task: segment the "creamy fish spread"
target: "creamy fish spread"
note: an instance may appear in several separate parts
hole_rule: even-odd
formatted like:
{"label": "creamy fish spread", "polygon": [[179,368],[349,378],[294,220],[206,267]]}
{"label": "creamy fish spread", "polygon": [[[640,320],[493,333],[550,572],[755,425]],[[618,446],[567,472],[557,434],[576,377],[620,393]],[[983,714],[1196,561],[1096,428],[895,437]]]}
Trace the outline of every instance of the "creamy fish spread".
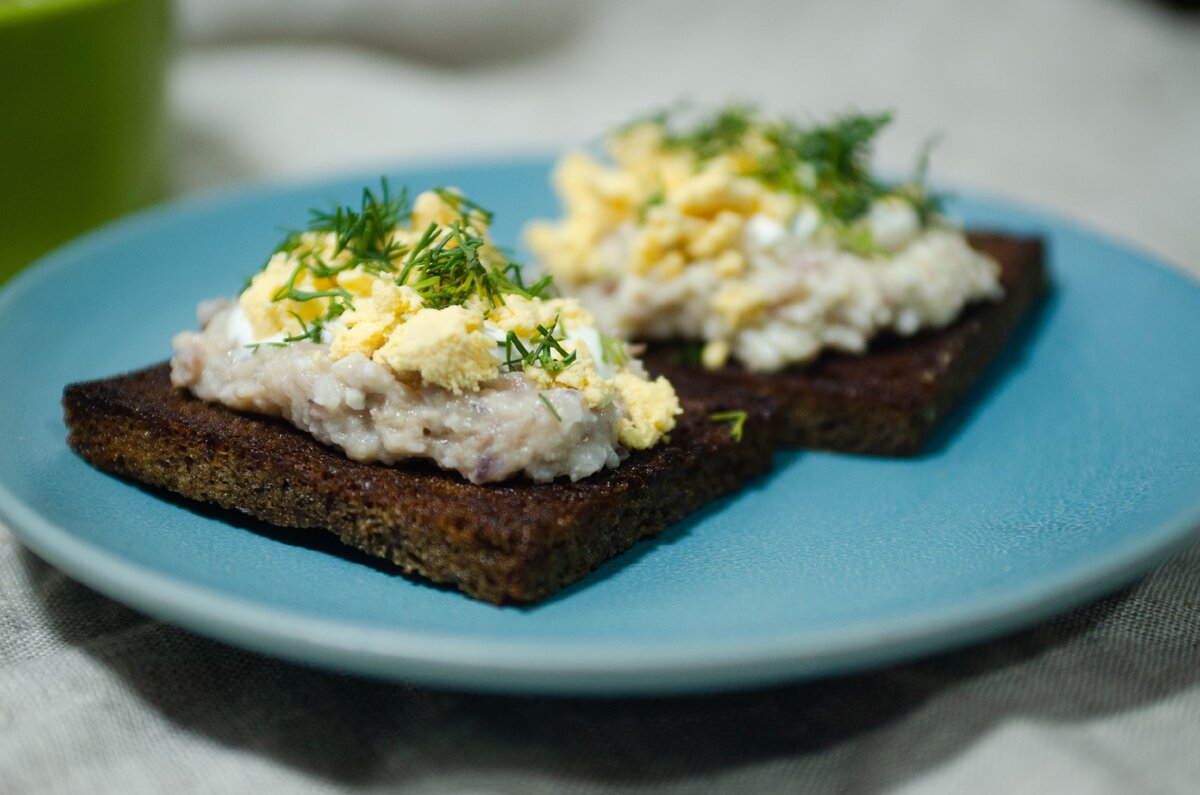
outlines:
{"label": "creamy fish spread", "polygon": [[733,359],[752,371],[771,371],[810,360],[826,349],[861,353],[880,331],[906,335],[952,322],[969,302],[1001,298],[997,263],[970,248],[962,232],[938,213],[938,203],[918,180],[892,187],[870,175],[865,161],[869,143],[889,117],[850,116],[824,127],[804,128],[734,107],[681,132],[665,116],[628,126],[609,138],[607,160],[576,152],[557,165],[554,181],[566,210],[561,221],[530,224],[525,235],[535,254],[562,287],[582,300],[603,326],[626,338],[702,341],[701,361],[714,369]]}
{"label": "creamy fish spread", "polygon": [[539,482],[565,476],[575,480],[620,463],[629,450],[653,447],[673,427],[680,404],[666,379],[651,380],[620,343],[600,332],[593,317],[574,300],[542,297],[549,283],[523,284],[519,267],[498,253],[486,236],[490,214],[456,192],[439,190],[421,194],[410,207],[403,197],[391,197],[386,189],[378,196],[365,190],[362,207],[315,215],[309,230],[289,236],[236,301],[206,301],[198,311],[202,331],[181,333],[173,340],[172,381],[202,398],[237,409],[281,417],[356,460],[393,462],[422,457],[479,484],[522,474]]}

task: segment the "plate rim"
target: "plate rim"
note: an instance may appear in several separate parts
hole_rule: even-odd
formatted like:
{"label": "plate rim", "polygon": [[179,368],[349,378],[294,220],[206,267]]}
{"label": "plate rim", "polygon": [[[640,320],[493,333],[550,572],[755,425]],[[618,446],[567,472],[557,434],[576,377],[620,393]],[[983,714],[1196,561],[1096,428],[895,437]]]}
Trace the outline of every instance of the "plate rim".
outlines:
{"label": "plate rim", "polygon": [[703,645],[700,660],[691,644],[648,650],[644,643],[526,641],[498,643],[409,630],[386,629],[294,613],[175,579],[122,558],[73,535],[69,530],[43,518],[0,482],[0,516],[16,538],[40,558],[102,594],[161,620],[244,648],[326,668],[443,687],[488,691],[596,695],[638,695],[711,691],[805,679],[899,662],[998,635],[1117,589],[1189,544],[1200,529],[1200,503],[1184,510],[1140,537],[1135,544],[1113,550],[1067,575],[1041,581],[1007,596],[978,598],[917,616],[786,635],[741,651]]}
{"label": "plate rim", "polygon": [[[217,590],[177,580],[98,547],[43,517],[0,481],[0,518],[21,543],[47,562],[100,593],[163,620],[239,646],[299,662],[379,677],[461,689],[588,695],[640,695],[723,690],[842,673],[908,659],[1001,634],[1117,589],[1188,544],[1200,531],[1200,500],[1127,543],[1064,575],[1038,581],[1001,597],[990,595],[901,619],[879,619],[850,628],[788,633],[753,645],[752,650],[676,643],[670,649],[649,649],[644,641],[632,643],[526,640],[497,647],[495,640],[472,640],[423,631],[373,627],[270,607]],[[39,258],[0,290],[0,313],[21,294],[85,257],[87,252],[171,217],[287,192],[319,189],[358,178],[364,171],[355,170],[305,179],[252,183],[193,194],[132,214],[100,227]],[[1149,265],[1199,288],[1191,273],[1177,265],[1051,211],[983,192],[967,191],[956,195],[978,204],[1028,217],[1112,248],[1141,267]],[[517,155],[389,165],[373,174],[444,168],[548,167],[553,157]]]}

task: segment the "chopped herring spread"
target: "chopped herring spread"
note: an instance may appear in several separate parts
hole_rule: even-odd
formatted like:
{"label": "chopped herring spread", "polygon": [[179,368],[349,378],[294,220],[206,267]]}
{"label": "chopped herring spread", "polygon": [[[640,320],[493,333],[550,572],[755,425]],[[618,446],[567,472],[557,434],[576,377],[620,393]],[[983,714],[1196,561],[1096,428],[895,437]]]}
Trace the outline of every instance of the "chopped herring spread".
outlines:
{"label": "chopped herring spread", "polygon": [[314,214],[308,230],[289,235],[236,300],[206,301],[197,309],[202,331],[181,333],[173,340],[172,382],[200,397],[235,409],[282,417],[324,443],[339,447],[354,460],[389,462],[425,458],[478,484],[523,475],[540,482],[563,476],[576,480],[620,463],[630,450],[653,447],[673,428],[680,409],[674,390],[663,377],[653,381],[620,342],[599,331],[594,317],[575,300],[545,297],[550,278],[526,286],[519,265],[506,259],[487,239],[491,214],[455,191],[440,189],[420,194],[410,206],[405,195],[390,196],[385,182],[380,196],[365,189],[361,207]]}
{"label": "chopped herring spread", "polygon": [[880,331],[906,335],[951,323],[969,302],[1002,298],[998,264],[969,247],[963,233],[938,213],[939,201],[923,187],[923,174],[910,183],[892,186],[873,178],[865,163],[872,137],[890,120],[888,116],[849,116],[823,127],[803,128],[735,106],[681,132],[666,114],[627,126],[609,137],[607,162],[582,152],[565,156],[555,169],[555,184],[566,210],[561,221],[532,223],[525,232],[529,246],[554,279],[593,312],[601,325],[624,338],[701,341],[701,363],[714,370],[732,360],[753,371],[772,371],[813,359],[827,348],[859,354]]}

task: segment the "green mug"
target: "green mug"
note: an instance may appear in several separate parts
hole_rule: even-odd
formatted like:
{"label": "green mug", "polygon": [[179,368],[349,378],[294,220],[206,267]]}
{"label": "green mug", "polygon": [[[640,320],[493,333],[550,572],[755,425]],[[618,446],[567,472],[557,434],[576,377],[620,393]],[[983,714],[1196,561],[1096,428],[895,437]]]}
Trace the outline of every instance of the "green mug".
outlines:
{"label": "green mug", "polygon": [[0,0],[0,284],[43,252],[101,222],[161,198],[165,188],[165,79],[171,40],[168,0]]}

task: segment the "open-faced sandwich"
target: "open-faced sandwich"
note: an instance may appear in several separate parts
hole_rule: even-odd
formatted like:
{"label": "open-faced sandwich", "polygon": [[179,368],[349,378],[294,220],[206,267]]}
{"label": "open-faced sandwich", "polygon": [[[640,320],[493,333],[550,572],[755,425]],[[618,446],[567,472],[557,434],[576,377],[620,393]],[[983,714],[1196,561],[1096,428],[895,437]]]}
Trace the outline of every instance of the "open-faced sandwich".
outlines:
{"label": "open-faced sandwich", "polygon": [[196,499],[243,511],[281,526],[330,528],[347,543],[480,599],[496,602],[538,600],[579,578],[608,558],[765,470],[771,457],[764,430],[721,422],[723,405],[703,400],[680,401],[666,378],[651,378],[620,342],[601,332],[591,314],[572,299],[549,297],[549,278],[526,285],[519,267],[488,240],[491,215],[459,192],[437,188],[414,198],[390,195],[385,182],[382,192],[364,191],[360,207],[315,213],[307,230],[289,235],[235,300],[205,301],[198,310],[202,331],[176,335],[172,361],[130,375],[69,386],[63,395],[71,445],[97,467]]}
{"label": "open-faced sandwich", "polygon": [[890,117],[851,115],[824,126],[805,127],[733,106],[687,126],[667,113],[620,128],[609,139],[606,159],[580,152],[567,155],[556,168],[555,183],[565,208],[562,220],[530,224],[526,237],[536,256],[567,293],[577,296],[602,325],[623,338],[650,343],[643,358],[652,372],[665,373],[682,395],[707,395],[735,404],[759,395],[771,405],[777,439],[784,445],[892,455],[916,454],[938,422],[976,381],[1043,290],[1041,241],[991,234],[965,234],[940,213],[940,201],[924,187],[923,163],[913,181],[892,184],[872,174],[867,163],[870,143]]}

